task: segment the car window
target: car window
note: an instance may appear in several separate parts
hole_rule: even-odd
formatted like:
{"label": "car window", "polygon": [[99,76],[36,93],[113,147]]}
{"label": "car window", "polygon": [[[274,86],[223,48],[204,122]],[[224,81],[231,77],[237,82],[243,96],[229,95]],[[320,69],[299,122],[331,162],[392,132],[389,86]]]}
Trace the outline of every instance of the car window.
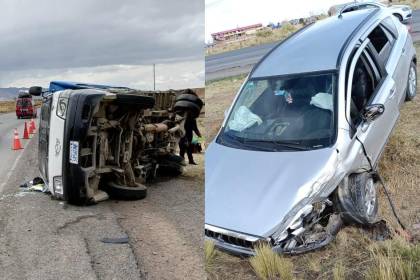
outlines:
{"label": "car window", "polygon": [[350,111],[350,116],[352,123],[356,126],[360,123],[361,119],[361,111],[365,108],[369,101],[372,97],[379,83],[380,78],[378,74],[380,72],[376,69],[376,65],[372,65],[372,60],[369,55],[365,50],[357,61],[353,74],[351,90]]}
{"label": "car window", "polygon": [[239,95],[227,119],[226,124],[218,139],[223,143],[240,148],[247,149],[261,149],[273,151],[278,151],[284,148],[285,142],[298,148],[312,149],[330,146],[335,138],[335,127],[334,120],[335,112],[334,103],[336,91],[335,86],[336,77],[334,73],[308,73],[290,76],[278,76],[248,80]]}
{"label": "car window", "polygon": [[379,24],[369,35],[368,37],[378,54],[378,58],[381,65],[385,65],[390,55],[392,49],[393,41],[391,36],[387,36],[386,32]]}

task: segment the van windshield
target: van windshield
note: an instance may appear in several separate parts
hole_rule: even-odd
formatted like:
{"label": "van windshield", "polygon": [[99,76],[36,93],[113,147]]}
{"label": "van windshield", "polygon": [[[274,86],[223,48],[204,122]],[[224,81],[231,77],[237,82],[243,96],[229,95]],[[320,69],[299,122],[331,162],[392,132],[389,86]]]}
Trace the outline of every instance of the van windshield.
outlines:
{"label": "van windshield", "polygon": [[307,150],[320,148],[332,145],[335,138],[335,127],[334,123],[336,91],[336,75],[332,73],[322,74],[308,74],[290,77],[272,77],[261,79],[249,79],[243,87],[233,107],[223,130],[217,139],[218,143],[245,149],[273,151],[288,150]]}

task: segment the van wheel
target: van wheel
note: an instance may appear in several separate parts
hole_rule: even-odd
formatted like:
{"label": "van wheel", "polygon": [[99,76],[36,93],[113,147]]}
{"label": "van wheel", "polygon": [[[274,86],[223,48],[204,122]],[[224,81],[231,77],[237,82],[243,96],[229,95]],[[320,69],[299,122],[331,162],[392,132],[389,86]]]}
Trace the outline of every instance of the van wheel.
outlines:
{"label": "van wheel", "polygon": [[366,172],[362,173],[349,175],[348,178],[344,179],[337,189],[335,198],[338,209],[341,213],[343,220],[347,223],[356,223],[366,225],[377,223],[378,201],[378,197],[375,183],[371,175]]}
{"label": "van wheel", "polygon": [[195,118],[199,116],[201,109],[201,107],[195,103],[190,101],[184,100],[179,100],[178,102],[177,100],[174,106],[174,110],[178,113],[181,113],[187,111],[191,112],[193,118]]}
{"label": "van wheel", "polygon": [[174,110],[179,113],[183,112],[188,111],[192,113],[193,117],[198,117],[204,104],[202,100],[197,96],[195,94],[189,93],[185,93],[178,96],[177,95],[174,106]]}
{"label": "van wheel", "polygon": [[170,154],[163,157],[159,160],[159,167],[157,171],[161,175],[177,176],[182,174],[186,165],[184,159],[180,156],[172,154]]}
{"label": "van wheel", "polygon": [[413,62],[411,62],[409,72],[407,85],[406,96],[405,100],[408,101],[409,101],[413,100],[416,95],[417,85],[417,73],[416,64]]}
{"label": "van wheel", "polygon": [[107,185],[105,190],[110,197],[115,199],[126,200],[137,200],[144,199],[147,195],[147,188],[143,185],[138,183],[137,182],[135,187],[130,187],[122,185],[120,185],[116,183],[111,181]]}

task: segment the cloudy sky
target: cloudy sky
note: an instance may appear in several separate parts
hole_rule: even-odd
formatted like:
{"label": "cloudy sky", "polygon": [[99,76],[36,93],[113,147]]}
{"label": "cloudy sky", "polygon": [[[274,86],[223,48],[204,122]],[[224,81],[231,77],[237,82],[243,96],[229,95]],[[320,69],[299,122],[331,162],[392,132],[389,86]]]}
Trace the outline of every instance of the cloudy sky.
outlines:
{"label": "cloudy sky", "polygon": [[318,14],[327,11],[332,5],[349,2],[353,2],[350,0],[261,0],[255,1],[233,0],[205,0],[206,26],[206,42],[210,41],[211,37],[210,34],[215,32],[252,24],[261,23],[265,25],[271,22],[279,22],[296,18],[306,17],[311,14]]}
{"label": "cloudy sky", "polygon": [[46,87],[51,80],[69,80],[83,82],[102,83],[150,90],[153,86],[153,77],[152,64],[156,63],[156,89],[199,87],[204,86],[204,1],[198,0],[77,0],[67,1],[45,0],[0,0],[0,87],[41,85]]}

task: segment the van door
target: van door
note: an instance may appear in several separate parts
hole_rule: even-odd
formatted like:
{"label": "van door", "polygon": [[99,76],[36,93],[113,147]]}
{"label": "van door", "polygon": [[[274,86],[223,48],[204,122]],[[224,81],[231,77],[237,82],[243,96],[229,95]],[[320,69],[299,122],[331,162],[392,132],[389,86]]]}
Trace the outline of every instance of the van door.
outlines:
{"label": "van door", "polygon": [[44,98],[41,108],[41,114],[39,132],[38,158],[39,162],[39,169],[44,182],[48,183],[48,149],[49,145],[50,123],[51,109],[52,105],[53,95],[51,94]]}

